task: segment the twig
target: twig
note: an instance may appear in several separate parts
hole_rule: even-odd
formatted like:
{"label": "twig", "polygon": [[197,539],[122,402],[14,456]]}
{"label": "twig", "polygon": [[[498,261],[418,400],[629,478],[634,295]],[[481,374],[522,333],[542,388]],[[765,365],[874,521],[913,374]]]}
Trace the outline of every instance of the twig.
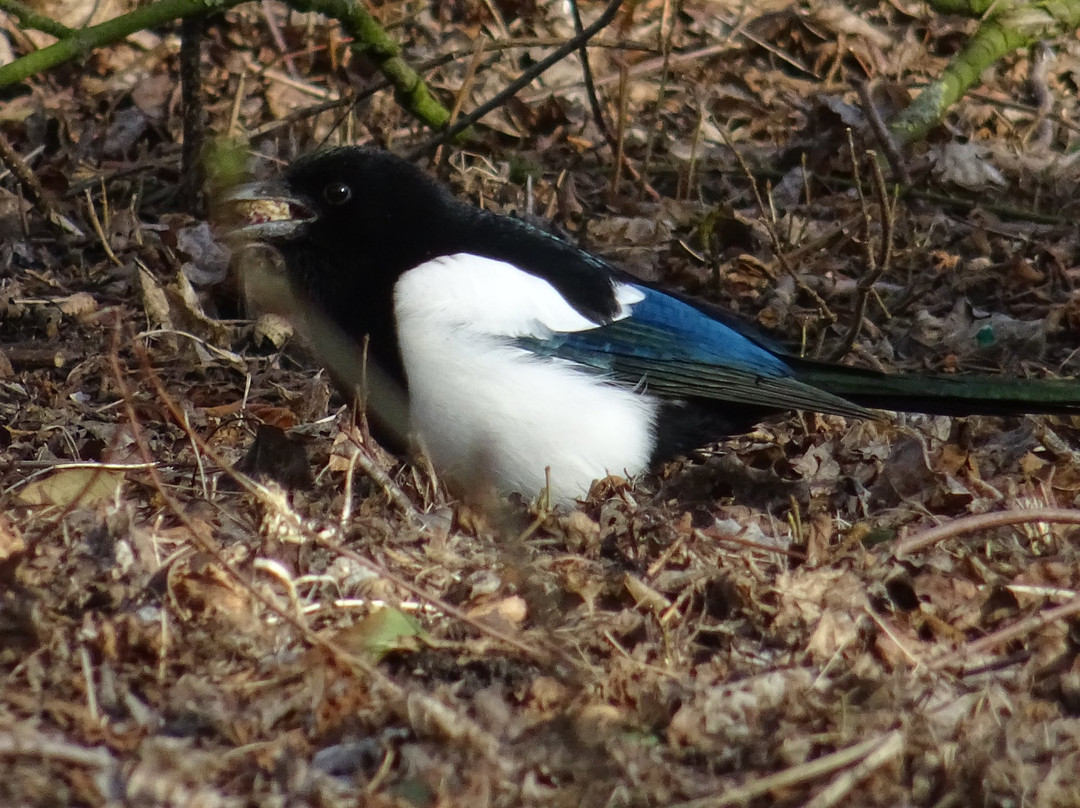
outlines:
{"label": "twig", "polygon": [[181,42],[179,56],[181,85],[183,138],[181,156],[182,195],[189,211],[196,216],[202,215],[203,168],[201,159],[205,138],[205,127],[202,97],[201,66],[202,40],[205,29],[205,15],[196,15],[184,19],[181,25]]}
{"label": "twig", "polygon": [[854,768],[838,775],[834,781],[803,806],[803,808],[830,808],[844,800],[857,783],[865,779],[876,770],[899,756],[905,749],[905,738],[901,731],[895,730],[883,739],[878,747],[873,750]]}
{"label": "twig", "polygon": [[[725,24],[730,25],[735,29],[732,33],[744,38],[760,48],[770,53],[799,71],[816,80],[821,80],[820,75],[812,68],[787,51],[777,46],[767,36],[758,36],[749,24],[750,18],[744,18],[736,28],[734,22],[720,16],[724,19]],[[751,8],[751,6],[744,6],[744,8]]]}
{"label": "twig", "polygon": [[[473,617],[457,607],[408,580],[391,572],[380,563],[356,552],[331,537],[319,534],[316,538],[317,542],[331,552],[353,561],[407,592],[414,597],[429,604],[442,613],[473,627],[482,634],[516,649],[542,665],[552,668],[552,672],[564,679],[568,671],[580,672],[583,665],[562,648],[556,645],[541,649],[498,627]],[[561,672],[555,665],[561,666]]]}
{"label": "twig", "polygon": [[101,715],[93,673],[93,668],[87,648],[84,644],[79,646],[78,653],[81,672],[83,676],[87,706],[87,711],[94,722],[98,724],[101,720]]}
{"label": "twig", "polygon": [[[287,127],[300,120],[347,105],[351,105],[393,86],[389,79],[384,78],[365,85],[362,89],[354,89],[354,96],[346,99],[338,99],[329,91],[318,90],[309,84],[295,85],[304,92],[315,97],[333,99],[324,103],[296,110],[283,118],[267,122],[250,131],[250,137],[256,138]],[[520,38],[503,42],[482,42],[483,54],[519,48],[550,47],[562,45],[563,40],[539,37],[535,38]],[[462,58],[472,56],[476,51],[476,47],[468,49],[460,49],[436,56],[418,65],[417,72],[424,74]],[[653,49],[640,43],[611,41],[596,39],[591,42],[591,46],[619,50],[653,51]],[[270,67],[262,70],[265,75],[273,77]],[[252,67],[253,72],[260,71]]]}
{"label": "twig", "polygon": [[0,0],[0,10],[9,14],[17,20],[21,28],[40,31],[60,39],[71,36],[76,33],[76,31],[36,12],[17,0]]}
{"label": "twig", "polygon": [[[734,48],[727,42],[671,54],[667,61],[669,68],[714,57]],[[662,55],[635,64],[629,71],[630,78],[652,74],[663,67],[665,59]],[[581,85],[581,81],[574,81],[546,88],[541,92],[526,95],[521,99],[527,103],[532,103],[553,93],[560,94],[565,93]],[[594,77],[595,85],[599,87],[617,83],[620,75],[615,71],[604,76]]]}
{"label": "twig", "polygon": [[[422,122],[435,129],[444,129],[450,118],[450,113],[434,96],[419,74],[401,55],[401,48],[385,31],[364,4],[350,0],[289,0],[289,5],[299,11],[322,13],[339,21],[347,34],[353,38],[351,50],[373,61],[393,86],[398,103]],[[468,125],[459,127],[450,137],[464,133]]]}
{"label": "twig", "polygon": [[[192,333],[178,329],[158,328],[137,333],[133,338],[141,340],[159,336],[178,336],[193,341],[209,353],[215,355],[227,363],[234,369],[244,373],[247,369],[246,361],[238,354],[220,347],[207,340]],[[140,269],[145,272],[149,272],[143,264]]]}
{"label": "twig", "polygon": [[871,607],[864,607],[864,612],[877,626],[882,632],[902,654],[906,657],[913,667],[917,667],[923,663],[923,660],[912,651],[907,645],[877,613]]}
{"label": "twig", "polygon": [[99,241],[107,256],[115,265],[119,266],[123,265],[112,249],[96,210],[91,192],[87,187],[85,194],[88,212],[94,232],[98,237]]}
{"label": "twig", "polygon": [[806,561],[807,555],[803,552],[757,542],[743,538],[711,528],[693,529],[694,535],[704,540],[706,544],[718,541],[726,542],[749,549],[771,554],[776,554],[800,561]]}
{"label": "twig", "polygon": [[368,454],[369,448],[366,444],[359,441],[352,435],[346,436],[353,445],[353,453],[349,460],[351,469],[354,464],[359,466],[371,480],[377,483],[402,513],[416,523],[423,524],[422,516],[416,507],[401,489],[382,468],[380,468]]}
{"label": "twig", "polygon": [[691,139],[690,154],[686,170],[686,186],[680,190],[679,198],[692,199],[696,197],[691,193],[695,183],[695,179],[705,119],[705,108],[702,100],[698,98],[696,121]]}
{"label": "twig", "polygon": [[[582,66],[582,74],[587,96],[595,123],[609,144],[613,138],[610,125],[604,115],[597,95],[592,71],[588,54],[588,44],[584,39],[579,49],[579,56]],[[584,28],[577,0],[570,0],[570,8],[574,23],[576,37],[582,37]]]}
{"label": "twig", "polygon": [[205,13],[210,10],[222,12],[238,4],[244,0],[158,0],[152,4],[140,7],[131,12],[87,28],[79,29],[50,46],[28,54],[0,68],[0,88],[12,85],[65,62],[84,56],[95,48],[119,41],[136,32],[157,27],[175,20]]}
{"label": "twig", "polygon": [[756,178],[740,152],[724,131],[720,130],[725,143],[735,157],[738,164],[750,183],[750,187],[758,206],[762,222],[770,238],[776,260],[784,270],[794,281],[797,287],[811,298],[828,324],[835,323],[838,318],[831,310],[825,300],[796,273],[793,266],[789,262],[776,227],[776,217],[770,194],[768,206],[766,205],[758,187]]}
{"label": "twig", "polygon": [[629,96],[629,81],[627,77],[627,66],[620,61],[620,80],[616,113],[617,115],[615,140],[613,148],[615,165],[612,177],[610,192],[613,200],[616,196],[618,191],[625,159],[625,143],[627,123],[626,115]]}
{"label": "twig", "polygon": [[1061,459],[1065,459],[1073,469],[1080,470],[1080,452],[1075,449],[1052,429],[1044,420],[1040,420],[1036,428],[1036,434],[1039,440],[1048,450]]}
{"label": "twig", "polygon": [[1044,150],[1050,147],[1053,137],[1053,128],[1049,115],[1053,107],[1054,99],[1047,82],[1047,75],[1053,60],[1054,52],[1045,41],[1041,41],[1033,47],[1032,64],[1027,83],[1037,107],[1036,117],[1029,133],[1029,144],[1032,148]]}
{"label": "twig", "polygon": [[[910,186],[900,186],[897,190],[899,199],[911,199],[969,213],[976,209],[992,213],[1001,218],[1008,219],[1016,219],[1037,224],[1072,227],[1076,223],[1074,219],[1060,213],[1046,213],[1005,203],[991,201],[984,195],[977,197],[966,197],[930,191]],[[850,188],[854,186],[851,180],[841,176],[811,172],[809,176],[837,187]],[[789,172],[758,165],[748,176],[761,179],[782,179]],[[744,174],[750,169],[743,167]]]}
{"label": "twig", "polygon": [[38,210],[52,223],[62,229],[80,237],[84,236],[81,230],[65,216],[61,214],[36,176],[14,149],[4,134],[0,131],[0,163],[12,173]]}
{"label": "twig", "polygon": [[[1073,132],[1080,132],[1080,124],[1067,118],[1065,113],[1050,114],[1052,107],[1043,112],[1040,106],[1030,104],[1019,101],[993,96],[986,92],[972,91],[967,94],[968,98],[987,104],[996,108],[1016,110],[1029,113],[1035,116],[1045,114],[1058,126]],[[1051,94],[1051,103],[1054,98]]]}
{"label": "twig", "polygon": [[[953,58],[938,80],[927,87],[890,125],[890,130],[900,141],[907,143],[920,139],[942,120],[948,111],[978,79],[982,72],[1005,54],[1022,47],[1026,47],[1041,39],[1050,38],[1080,26],[1080,5],[1074,2],[1001,3],[981,21],[978,28],[963,50]],[[963,13],[981,13],[968,6]]]}
{"label": "twig", "polygon": [[[401,57],[399,45],[390,38],[363,4],[347,0],[289,0],[288,5],[299,11],[320,13],[337,20],[353,39],[352,48],[373,60],[395,89],[399,104],[432,128],[443,128],[449,119],[449,111],[438,102],[417,72]],[[50,46],[26,55],[0,68],[0,88],[15,84],[55,66],[84,55],[95,48],[121,40],[135,32],[156,27],[174,20],[201,16],[209,12],[220,13],[237,5],[244,0],[158,0],[153,3],[95,26],[74,31]],[[462,126],[454,134],[462,133],[467,127]]]}
{"label": "twig", "polygon": [[675,27],[671,24],[671,14],[672,0],[663,0],[659,31],[659,41],[662,61],[657,89],[656,110],[656,121],[650,132],[646,146],[645,155],[643,163],[643,171],[648,174],[651,169],[653,157],[659,137],[663,134],[664,122],[663,110],[670,70],[670,60],[672,52],[672,35]]}
{"label": "twig", "polygon": [[896,179],[905,185],[909,185],[911,181],[909,172],[895,140],[881,116],[879,108],[874,102],[869,83],[865,81],[855,81],[854,86],[859,96],[862,107],[874,135],[884,152]]}
{"label": "twig", "polygon": [[[356,100],[342,100],[336,91],[322,87],[302,78],[295,78],[283,71],[260,64],[250,54],[244,54],[244,67],[253,75],[265,78],[288,87],[316,99],[323,100],[329,100],[327,104],[305,108],[297,112],[315,114],[345,104],[353,104]],[[385,80],[379,87],[386,88],[393,86],[389,80]],[[293,120],[291,116],[274,122],[284,122]]]}
{"label": "twig", "polygon": [[772,791],[798,785],[844,768],[858,761],[875,760],[882,750],[889,750],[889,756],[895,754],[892,750],[897,742],[896,737],[901,731],[895,730],[882,737],[873,738],[779,772],[759,778],[743,785],[726,789],[720,793],[671,805],[670,808],[722,808],[726,806],[747,804],[753,799],[767,794]]}
{"label": "twig", "polygon": [[239,72],[237,76],[237,83],[232,102],[226,130],[226,137],[231,139],[238,138],[241,130],[239,122],[243,102],[245,98],[246,82],[246,77],[243,72]]}
{"label": "twig", "polygon": [[357,446],[349,457],[349,464],[346,470],[343,489],[343,503],[340,517],[339,518],[339,530],[344,531],[347,529],[352,517],[353,485],[354,475],[360,450]]}
{"label": "twig", "polygon": [[109,770],[119,769],[119,765],[106,747],[87,747],[53,739],[24,727],[0,731],[0,757],[32,757],[44,760],[61,762],[74,766],[81,766]]}
{"label": "twig", "polygon": [[1064,620],[1080,613],[1080,595],[1065,604],[1026,618],[1013,625],[974,641],[930,663],[930,667],[934,669],[954,668],[962,665],[966,658],[973,657],[986,653],[1004,644],[1032,633],[1055,622]]}
{"label": "twig", "polygon": [[[455,96],[448,124],[452,125],[457,120],[466,99],[473,85],[482,60],[484,51],[482,40],[478,40],[472,56],[467,67],[460,86]],[[447,155],[441,147],[437,151],[433,164],[441,167],[446,165]]]}
{"label": "twig", "polygon": [[893,553],[895,557],[899,558],[924,549],[945,540],[969,533],[988,530],[994,528],[1033,522],[1043,522],[1080,525],[1080,510],[1057,508],[1034,508],[994,512],[963,517],[900,540],[894,548]]}
{"label": "twig", "polygon": [[484,53],[483,42],[478,41],[468,65],[460,87],[455,97],[450,116],[449,123],[456,121],[475,80]]}
{"label": "twig", "polygon": [[294,80],[301,80],[302,77],[290,53],[277,21],[273,6],[270,0],[261,0],[261,11],[272,40],[280,53],[289,74]]}
{"label": "twig", "polygon": [[478,107],[448,128],[410,153],[408,159],[415,159],[434,147],[447,141],[462,133],[487,114],[502,105],[537,77],[580,47],[613,20],[623,0],[610,0],[609,4],[593,24],[584,29],[581,34],[576,36],[527,70],[491,99]]}
{"label": "twig", "polygon": [[502,14],[496,3],[491,0],[481,0],[491,16],[497,29],[497,33],[500,38],[504,38],[509,37],[510,33]]}
{"label": "twig", "polygon": [[882,225],[880,255],[874,248],[872,233],[873,218],[862,190],[862,184],[858,174],[858,159],[851,130],[847,129],[848,139],[856,185],[864,219],[865,247],[868,269],[860,278],[857,285],[857,295],[853,314],[845,337],[833,353],[828,357],[829,361],[839,361],[851,350],[862,328],[868,302],[874,286],[888,269],[891,262],[894,235],[896,204],[895,198],[890,201],[879,161],[874,151],[866,151],[870,163],[873,186],[877,199]]}

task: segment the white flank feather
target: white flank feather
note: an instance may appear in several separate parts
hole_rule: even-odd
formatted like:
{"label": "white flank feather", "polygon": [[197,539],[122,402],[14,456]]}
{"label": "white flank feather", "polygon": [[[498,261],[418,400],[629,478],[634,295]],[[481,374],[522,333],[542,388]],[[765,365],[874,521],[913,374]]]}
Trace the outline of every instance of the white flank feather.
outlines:
{"label": "white flank feather", "polygon": [[[645,469],[655,444],[656,400],[607,382],[569,362],[536,356],[511,344],[511,338],[587,330],[598,325],[572,308],[551,284],[510,264],[466,253],[434,259],[403,274],[394,288],[394,302],[399,344],[409,388],[411,423],[422,446],[438,469],[467,485],[490,483],[500,489],[535,496],[545,485],[545,467],[551,468],[551,491],[555,501],[566,502],[585,495],[592,481],[608,474],[637,474]],[[622,308],[616,319],[628,316],[630,306],[645,296],[630,285],[616,284],[616,296]]]}

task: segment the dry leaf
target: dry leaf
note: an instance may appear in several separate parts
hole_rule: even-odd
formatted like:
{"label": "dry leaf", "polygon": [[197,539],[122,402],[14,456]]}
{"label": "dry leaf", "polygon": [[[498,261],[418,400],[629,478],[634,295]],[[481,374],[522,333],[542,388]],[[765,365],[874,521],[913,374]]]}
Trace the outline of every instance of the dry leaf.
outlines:
{"label": "dry leaf", "polygon": [[951,183],[972,191],[986,190],[990,186],[1005,186],[1006,181],[1000,170],[991,163],[988,158],[990,151],[985,145],[972,141],[964,143],[956,141],[951,141],[940,147],[932,147],[930,151],[934,164],[934,171],[944,183]]}
{"label": "dry leaf", "polygon": [[95,312],[99,309],[96,299],[90,294],[86,292],[78,292],[67,297],[53,301],[59,308],[63,314],[77,318],[83,315]]}
{"label": "dry leaf", "polygon": [[71,468],[58,471],[41,480],[33,481],[19,492],[19,498],[22,502],[33,505],[54,505],[66,508],[75,504],[89,506],[116,498],[124,479],[123,472],[97,468]]}
{"label": "dry leaf", "polygon": [[26,545],[17,526],[13,523],[7,515],[0,514],[0,562],[6,562],[14,556],[21,554],[25,551]]}

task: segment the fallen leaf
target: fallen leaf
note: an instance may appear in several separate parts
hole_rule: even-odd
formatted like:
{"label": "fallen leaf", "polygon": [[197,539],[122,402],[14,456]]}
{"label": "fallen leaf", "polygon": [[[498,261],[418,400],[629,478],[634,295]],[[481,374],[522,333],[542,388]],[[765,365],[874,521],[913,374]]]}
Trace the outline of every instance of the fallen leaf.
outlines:
{"label": "fallen leaf", "polygon": [[19,498],[22,502],[33,505],[54,505],[65,507],[75,504],[89,506],[115,498],[123,482],[124,476],[122,472],[98,468],[75,468],[61,470],[43,479],[30,483],[19,494]]}
{"label": "fallen leaf", "polygon": [[469,610],[468,615],[473,618],[480,618],[490,616],[497,616],[512,624],[520,624],[527,615],[527,605],[524,599],[519,596],[510,596],[496,601],[486,602]]}
{"label": "fallen leaf", "polygon": [[417,646],[417,640],[426,634],[417,620],[392,607],[384,607],[373,612],[353,625],[334,634],[332,642],[354,653],[362,653],[371,657],[378,661],[392,651],[415,650]]}
{"label": "fallen leaf", "polygon": [[0,562],[5,562],[15,556],[21,555],[26,550],[26,545],[17,526],[4,514],[0,514]]}
{"label": "fallen leaf", "polygon": [[90,294],[86,292],[78,292],[67,297],[59,299],[55,301],[62,313],[69,316],[77,317],[97,311],[98,305],[94,297]]}
{"label": "fallen leaf", "polygon": [[963,143],[956,141],[952,141],[939,148],[931,148],[931,156],[934,162],[934,170],[942,182],[954,184],[971,191],[985,190],[990,186],[1003,186],[1007,183],[1000,170],[988,160],[990,151],[985,145],[974,142]]}

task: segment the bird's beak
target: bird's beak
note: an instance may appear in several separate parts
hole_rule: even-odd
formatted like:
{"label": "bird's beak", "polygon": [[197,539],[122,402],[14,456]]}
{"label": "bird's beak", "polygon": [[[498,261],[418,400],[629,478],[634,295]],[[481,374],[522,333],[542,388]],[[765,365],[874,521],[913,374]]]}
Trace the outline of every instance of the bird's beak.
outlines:
{"label": "bird's beak", "polygon": [[315,219],[315,214],[309,206],[289,193],[280,181],[270,180],[235,187],[223,195],[217,202],[219,218],[230,230],[231,235],[254,240],[271,240],[291,237],[303,226]]}

